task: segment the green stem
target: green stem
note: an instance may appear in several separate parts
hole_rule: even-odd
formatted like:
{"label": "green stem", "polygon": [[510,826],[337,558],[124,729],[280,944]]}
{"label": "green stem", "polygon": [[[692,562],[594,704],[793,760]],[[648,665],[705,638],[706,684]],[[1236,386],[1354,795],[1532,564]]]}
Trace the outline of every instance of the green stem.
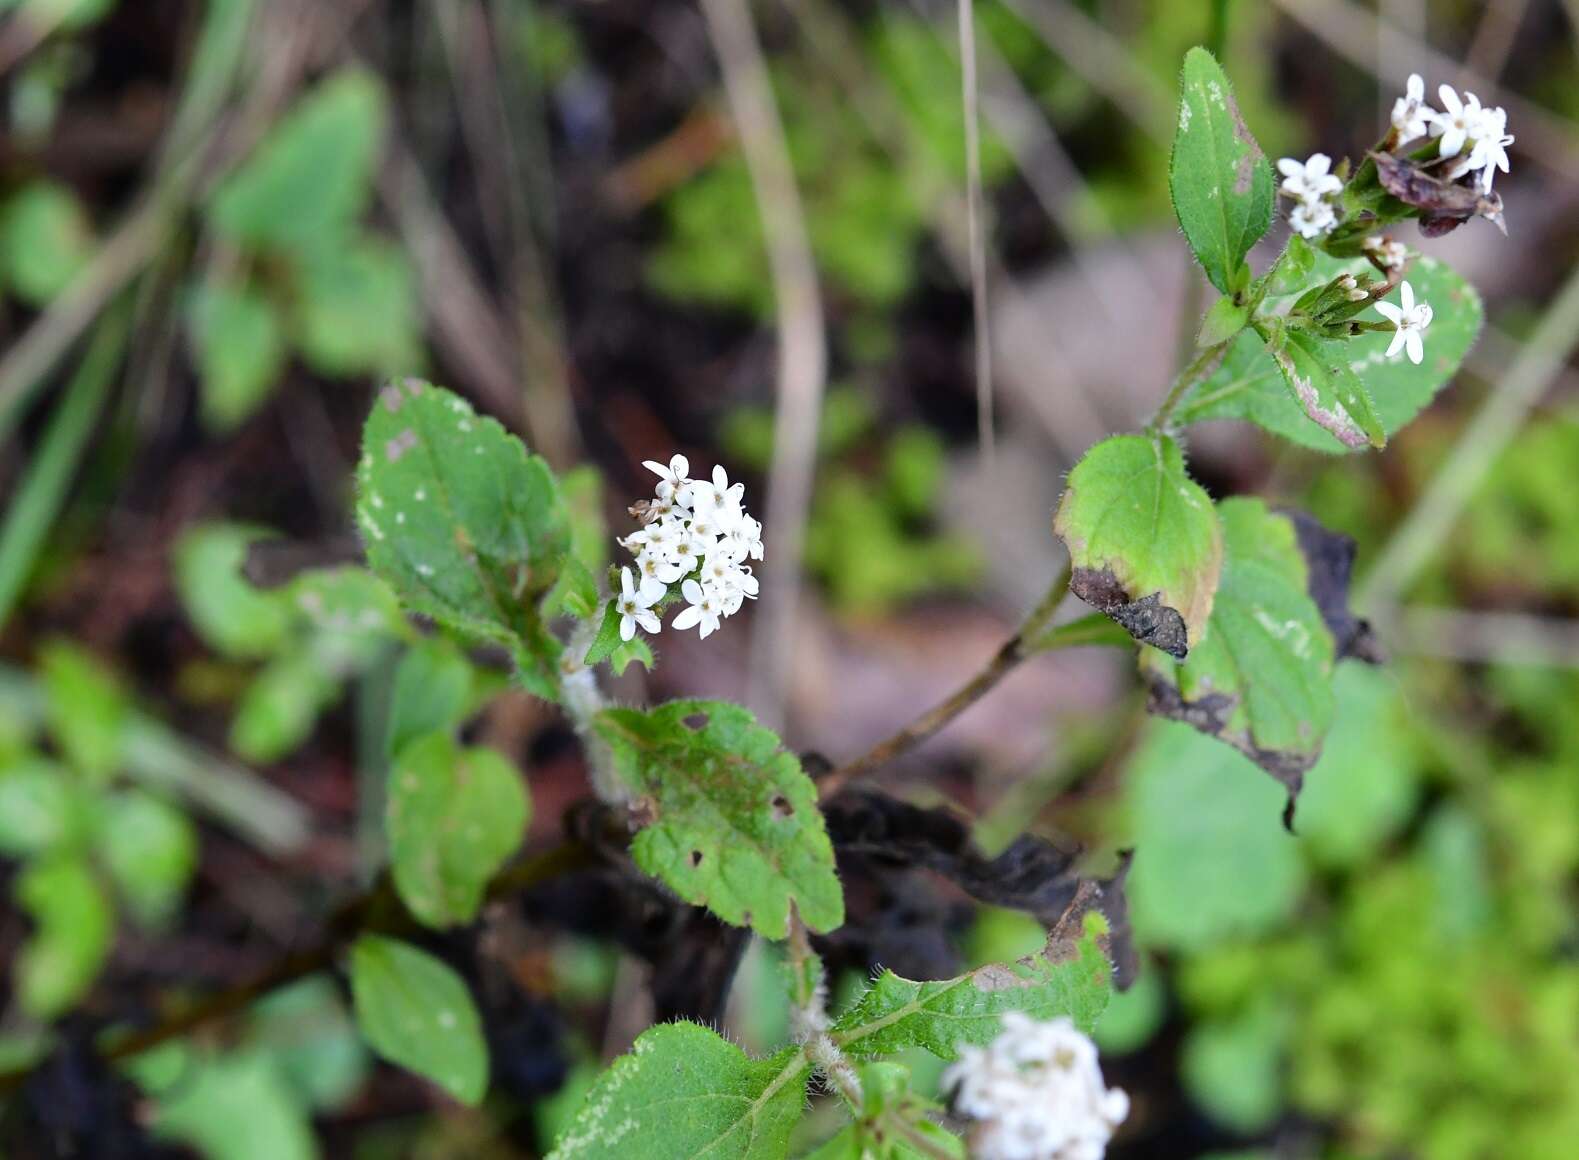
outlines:
{"label": "green stem", "polygon": [[1189,389],[1212,373],[1225,356],[1232,339],[1206,348],[1178,375],[1163,402],[1146,429],[1148,434],[1156,435],[1166,429],[1167,422]]}
{"label": "green stem", "polygon": [[865,774],[913,748],[936,733],[995,686],[1024,659],[1040,649],[1032,643],[1044,639],[1043,632],[1068,590],[1071,569],[1066,565],[1016,633],[1004,643],[984,668],[947,698],[912,722],[859,757],[832,771],[818,782],[821,796],[830,797],[851,780]]}

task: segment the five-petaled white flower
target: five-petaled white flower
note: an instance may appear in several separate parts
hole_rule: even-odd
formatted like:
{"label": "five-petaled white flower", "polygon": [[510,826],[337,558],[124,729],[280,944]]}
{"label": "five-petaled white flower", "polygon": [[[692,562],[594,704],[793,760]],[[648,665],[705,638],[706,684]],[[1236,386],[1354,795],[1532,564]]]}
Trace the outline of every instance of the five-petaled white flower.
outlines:
{"label": "five-petaled white flower", "polygon": [[954,1113],[973,1121],[969,1134],[970,1154],[977,1160],[1101,1160],[1113,1131],[1128,1115],[1129,1101],[1123,1090],[1106,1088],[1094,1044],[1067,1017],[1041,1023],[1018,1011],[1003,1016],[1003,1031],[986,1049],[961,1044],[957,1061],[944,1072],[942,1083]]}
{"label": "five-petaled white flower", "polygon": [[1444,108],[1442,112],[1433,112],[1430,134],[1439,137],[1439,156],[1444,158],[1457,156],[1475,135],[1475,131],[1480,124],[1483,111],[1477,96],[1466,91],[1463,101],[1451,86],[1442,83],[1437,93]]}
{"label": "five-petaled white flower", "polygon": [[1396,100],[1392,110],[1391,123],[1397,131],[1399,142],[1407,142],[1426,136],[1433,122],[1434,111],[1424,103],[1424,83],[1420,74],[1411,74],[1407,81],[1405,95]]}
{"label": "five-petaled white flower", "polygon": [[644,575],[638,585],[634,585],[629,567],[622,567],[620,571],[621,593],[616,599],[616,610],[620,616],[620,633],[622,641],[631,641],[638,625],[648,633],[657,633],[661,627],[658,617],[650,607],[666,593],[667,586]]}
{"label": "five-petaled white flower", "polygon": [[655,608],[677,583],[689,605],[676,616],[671,625],[681,629],[698,626],[704,638],[718,628],[722,619],[734,613],[758,594],[759,584],[744,560],[762,558],[761,524],[744,510],[744,484],[730,482],[724,467],[715,465],[708,480],[692,480],[686,457],[677,454],[667,462],[643,461],[658,478],[654,499],[632,507],[632,514],[641,517],[642,526],[617,542],[635,557],[635,580],[628,568],[621,570],[622,592],[614,600],[623,639],[631,640],[637,627],[654,634],[662,629]]}
{"label": "five-petaled white flower", "polygon": [[1433,314],[1431,307],[1424,302],[1416,303],[1411,285],[1407,280],[1400,284],[1401,307],[1379,301],[1374,305],[1377,311],[1394,324],[1396,330],[1385,355],[1390,358],[1403,348],[1411,362],[1418,365],[1423,361],[1423,346],[1422,333],[1430,324]]}

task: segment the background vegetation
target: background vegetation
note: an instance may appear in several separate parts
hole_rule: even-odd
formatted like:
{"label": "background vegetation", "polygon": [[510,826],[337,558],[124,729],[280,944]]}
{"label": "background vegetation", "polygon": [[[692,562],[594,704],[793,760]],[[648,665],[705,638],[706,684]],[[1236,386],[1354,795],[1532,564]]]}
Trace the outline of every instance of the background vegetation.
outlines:
{"label": "background vegetation", "polygon": [[[486,666],[418,633],[363,573],[295,580],[302,567],[356,558],[349,494],[359,432],[381,375],[423,374],[464,394],[549,459],[576,509],[612,517],[651,488],[639,461],[679,450],[768,488],[774,453],[774,294],[758,211],[705,24],[690,2],[487,0],[2,0],[0,11],[0,833],[0,957],[10,965],[0,1032],[5,1155],[530,1156],[546,1150],[597,1070],[647,1025],[665,968],[634,910],[599,928],[552,895],[499,905],[441,949],[481,997],[497,1085],[475,1110],[368,1056],[332,968],[109,1071],[87,1047],[108,1024],[145,1024],[169,995],[220,990],[318,938],[379,872],[392,702],[441,700],[474,738],[509,754],[532,786],[531,849],[554,846],[586,789],[578,746],[562,719]],[[1341,669],[1337,724],[1286,833],[1277,785],[1223,746],[1142,714],[1134,675],[1116,655],[1089,649],[1039,660],[880,781],[918,803],[959,802],[989,853],[1026,828],[1103,856],[1138,848],[1128,892],[1141,970],[1098,1027],[1109,1078],[1135,1099],[1114,1156],[1568,1158],[1579,1135],[1579,506],[1575,387],[1579,12],[1554,0],[1313,3],[984,0],[977,8],[999,419],[996,464],[985,469],[976,441],[959,77],[952,5],[812,2],[755,4],[817,267],[830,350],[793,655],[777,717],[794,748],[846,757],[907,720],[989,656],[1058,561],[1048,522],[1066,469],[1100,435],[1137,426],[1159,400],[1203,294],[1171,225],[1166,172],[1177,65],[1187,46],[1216,39],[1254,132],[1271,153],[1358,155],[1412,70],[1507,106],[1518,143],[1504,193],[1511,239],[1475,221],[1443,244],[1486,301],[1488,327],[1453,387],[1382,455],[1338,460],[1223,423],[1192,443],[1192,471],[1213,492],[1297,502],[1360,542],[1361,600],[1392,656],[1384,669]],[[967,904],[932,885],[866,903],[893,925],[845,963],[853,981],[872,957],[918,977],[1025,952],[1043,939],[1033,920]],[[704,647],[666,632],[655,670],[626,669],[623,698],[734,694],[762,677],[758,625],[740,617]],[[748,1049],[776,1042],[787,1016],[772,954],[749,950],[719,1019]]]}

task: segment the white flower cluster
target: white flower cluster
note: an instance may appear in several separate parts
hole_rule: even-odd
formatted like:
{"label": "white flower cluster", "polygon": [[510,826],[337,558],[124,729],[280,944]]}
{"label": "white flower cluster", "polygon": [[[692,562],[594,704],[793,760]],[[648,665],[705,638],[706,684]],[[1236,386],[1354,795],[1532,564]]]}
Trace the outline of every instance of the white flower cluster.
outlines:
{"label": "white flower cluster", "polygon": [[942,1079],[954,1112],[974,1121],[969,1138],[975,1160],[1101,1160],[1113,1131],[1128,1116],[1129,1099],[1121,1089],[1106,1089],[1094,1045],[1067,1017],[1041,1023],[1017,1011],[1004,1014],[1002,1033],[985,1049],[962,1044],[959,1059],[946,1070]]}
{"label": "white flower cluster", "polygon": [[1438,111],[1424,103],[1424,82],[1417,73],[1408,78],[1405,95],[1395,102],[1391,121],[1402,143],[1428,136],[1439,138],[1438,157],[1456,159],[1447,172],[1448,180],[1457,180],[1467,174],[1476,174],[1476,183],[1484,194],[1491,194],[1495,171],[1509,172],[1508,146],[1514,142],[1514,137],[1506,133],[1507,115],[1502,107],[1484,108],[1475,94],[1466,91],[1462,97],[1450,86],[1442,84],[1437,91],[1444,110]]}
{"label": "white flower cluster", "polygon": [[1423,332],[1429,325],[1433,316],[1432,308],[1423,301],[1416,303],[1412,287],[1408,281],[1403,281],[1400,286],[1401,307],[1380,301],[1375,304],[1375,309],[1395,325],[1395,333],[1385,355],[1390,358],[1401,349],[1405,349],[1411,362],[1418,365],[1423,361]]}
{"label": "white flower cluster", "polygon": [[1288,217],[1291,227],[1307,240],[1329,233],[1339,222],[1332,198],[1343,189],[1343,181],[1330,172],[1332,160],[1324,153],[1315,153],[1302,163],[1293,158],[1282,158],[1277,163],[1277,168],[1285,176],[1280,189],[1296,202]]}
{"label": "white flower cluster", "polygon": [[636,557],[636,581],[628,568],[621,568],[621,592],[615,597],[622,640],[631,640],[638,626],[650,634],[662,628],[654,607],[677,581],[687,605],[670,624],[680,630],[697,626],[703,639],[719,627],[721,619],[739,610],[745,599],[757,597],[759,585],[746,559],[762,560],[761,524],[743,508],[744,484],[730,484],[724,467],[714,466],[710,480],[691,480],[687,458],[675,454],[667,465],[647,460],[643,465],[659,476],[654,498],[632,508],[644,526],[619,542]]}

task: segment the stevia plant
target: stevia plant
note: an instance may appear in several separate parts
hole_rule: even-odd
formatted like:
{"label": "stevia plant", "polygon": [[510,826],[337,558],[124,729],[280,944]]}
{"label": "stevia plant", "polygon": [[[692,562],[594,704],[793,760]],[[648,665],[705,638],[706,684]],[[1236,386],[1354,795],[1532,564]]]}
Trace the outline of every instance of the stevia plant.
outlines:
{"label": "stevia plant", "polygon": [[[1354,543],[1305,515],[1249,496],[1215,500],[1188,472],[1188,429],[1204,419],[1244,419],[1299,445],[1339,455],[1379,450],[1451,379],[1482,323],[1478,295],[1445,264],[1416,254],[1388,231],[1411,220],[1430,238],[1478,216],[1502,222],[1493,176],[1507,167],[1506,115],[1443,87],[1438,112],[1413,77],[1382,140],[1355,164],[1320,155],[1268,164],[1213,56],[1195,48],[1185,58],[1169,184],[1184,237],[1218,296],[1200,321],[1195,352],[1144,429],[1098,442],[1072,468],[1051,526],[1070,556],[1026,621],[978,677],[866,754],[837,767],[798,754],[736,703],[691,698],[643,708],[611,704],[601,675],[656,659],[651,641],[695,627],[705,640],[757,594],[763,530],[723,465],[696,476],[684,456],[649,461],[655,491],[631,506],[614,564],[596,506],[505,429],[454,394],[419,379],[394,380],[379,391],[364,429],[355,511],[369,570],[297,577],[280,603],[262,602],[259,636],[228,643],[240,655],[277,658],[301,653],[298,616],[351,633],[342,668],[367,665],[371,647],[398,648],[388,726],[387,881],[336,918],[330,938],[245,990],[108,1042],[111,1055],[133,1055],[334,961],[347,969],[358,1029],[373,1051],[471,1104],[490,1090],[489,1029],[446,934],[475,921],[486,902],[594,865],[702,928],[718,953],[655,996],[661,1018],[593,1084],[554,1146],[553,1157],[787,1157],[812,1092],[843,1108],[844,1123],[817,1157],[975,1156],[987,1160],[1100,1155],[1127,1113],[1127,1098],[1105,1086],[1089,1033],[1130,964],[1121,880],[1082,874],[1072,855],[1023,834],[994,859],[975,850],[959,820],[864,788],[861,776],[935,732],[1029,655],[1081,644],[1133,647],[1152,710],[1240,750],[1286,789],[1290,816],[1334,716],[1333,670],[1343,659],[1380,660],[1370,629],[1347,607]],[[830,1010],[824,956],[849,917],[841,874],[874,858],[944,874],[974,899],[1032,913],[1049,932],[1036,954],[935,980],[881,972],[837,1010]],[[517,860],[533,806],[521,775],[501,752],[461,740],[461,727],[492,691],[474,675],[479,657],[503,658],[516,687],[560,707],[582,739],[597,802],[569,825],[576,841],[551,853]],[[720,1013],[746,931],[782,947],[791,1020],[786,1043],[756,1059],[704,1023]],[[912,1090],[903,1054],[919,1048],[947,1061],[944,1108]],[[1256,272],[1251,251],[1269,233],[1279,195],[1290,203],[1288,241]],[[237,555],[235,530],[184,550]],[[388,593],[431,634],[388,617]],[[1096,611],[1071,619],[1058,615],[1071,593]]]}

